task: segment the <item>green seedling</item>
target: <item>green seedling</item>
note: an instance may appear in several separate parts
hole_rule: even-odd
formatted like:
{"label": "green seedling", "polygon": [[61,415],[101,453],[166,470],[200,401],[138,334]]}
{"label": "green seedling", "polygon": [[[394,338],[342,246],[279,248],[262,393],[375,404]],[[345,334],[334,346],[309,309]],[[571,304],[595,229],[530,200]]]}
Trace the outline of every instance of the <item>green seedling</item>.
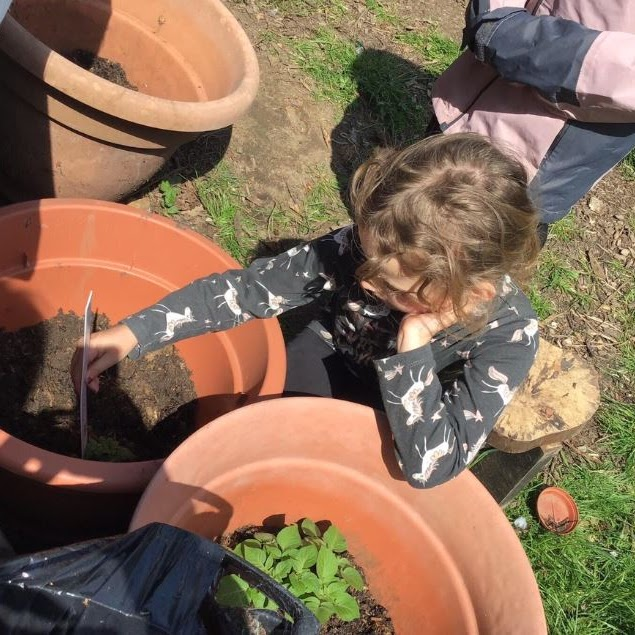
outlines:
{"label": "green seedling", "polygon": [[128,462],[136,460],[136,456],[129,449],[122,445],[113,437],[105,436],[96,436],[88,439],[84,458],[90,460],[94,460],[112,462]]}
{"label": "green seedling", "polygon": [[[362,576],[342,554],[348,549],[346,539],[333,524],[323,534],[313,521],[306,519],[299,525],[295,523],[284,528],[276,535],[266,532],[256,532],[253,537],[242,541],[234,549],[235,553],[273,578],[303,602],[316,616],[322,625],[334,615],[344,621],[352,621],[360,617],[358,602],[349,592],[350,588],[360,591],[365,587]],[[265,608],[275,610],[278,606],[257,589],[252,587],[238,576],[233,574],[221,578],[215,599],[223,606]]]}
{"label": "green seedling", "polygon": [[159,190],[162,196],[161,201],[161,206],[164,215],[171,216],[180,213],[176,203],[179,192],[178,186],[172,184],[167,180],[162,180],[159,185]]}

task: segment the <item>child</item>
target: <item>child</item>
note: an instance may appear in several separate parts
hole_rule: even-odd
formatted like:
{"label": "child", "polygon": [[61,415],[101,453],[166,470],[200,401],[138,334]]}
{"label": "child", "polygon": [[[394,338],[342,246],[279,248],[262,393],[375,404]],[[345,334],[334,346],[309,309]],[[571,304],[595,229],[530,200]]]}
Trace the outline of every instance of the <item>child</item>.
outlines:
{"label": "child", "polygon": [[[402,150],[386,151],[360,168],[353,178],[351,190],[355,223],[271,258],[255,260],[248,268],[216,274],[195,281],[108,330],[94,334],[90,341],[88,386],[97,391],[99,374],[128,355],[134,358],[184,338],[231,328],[255,317],[268,318],[318,299],[325,309],[323,319],[312,324],[289,344],[286,393],[328,395],[380,406],[380,395],[392,432],[400,464],[411,486],[430,487],[454,477],[470,463],[531,366],[537,350],[537,319],[528,301],[509,276],[523,274],[536,258],[538,247],[536,235],[537,213],[528,199],[524,169],[476,134],[431,137]],[[79,385],[81,352],[78,347],[71,366],[75,387]]]}
{"label": "child", "polygon": [[512,146],[528,171],[531,193],[541,210],[541,234],[545,240],[547,225],[560,219],[612,168],[635,146],[635,5],[632,0],[557,0],[471,0],[467,6],[464,44],[469,48],[438,78],[433,90],[433,105],[440,128],[444,133],[473,132],[487,135],[494,143]]}

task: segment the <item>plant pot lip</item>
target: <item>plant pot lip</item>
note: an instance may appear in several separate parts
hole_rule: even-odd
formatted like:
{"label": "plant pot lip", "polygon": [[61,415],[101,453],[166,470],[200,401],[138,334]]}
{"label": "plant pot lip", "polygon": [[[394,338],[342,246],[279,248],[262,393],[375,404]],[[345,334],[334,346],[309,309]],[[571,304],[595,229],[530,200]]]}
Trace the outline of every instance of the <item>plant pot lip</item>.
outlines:
{"label": "plant pot lip", "polygon": [[162,459],[124,463],[101,462],[71,457],[46,450],[23,441],[0,429],[0,452],[3,458],[1,467],[11,472],[48,485],[67,487],[77,490],[106,493],[137,493],[143,490],[162,463]]}
{"label": "plant pot lip", "polygon": [[[138,493],[144,489],[165,459],[120,463],[112,463],[75,458],[49,451],[21,440],[0,429],[0,466],[18,475],[25,475],[30,479],[51,485],[71,487],[76,490],[127,493]],[[43,210],[49,211],[75,209],[84,213],[101,209],[136,219],[144,223],[153,223],[166,227],[191,241],[203,245],[206,249],[215,251],[220,260],[228,267],[240,267],[239,263],[210,240],[189,229],[178,226],[175,221],[122,204],[90,199],[57,199],[39,199],[7,205],[0,210],[0,218],[24,214],[36,214]],[[286,356],[271,357],[260,391],[263,395],[279,393],[281,389],[279,377],[284,377],[286,368]],[[268,348],[274,351],[284,349],[284,341],[277,320],[262,320]]]}
{"label": "plant pot lip", "polygon": [[[579,519],[579,513],[577,505],[572,496],[565,490],[558,487],[553,486],[545,488],[541,491],[536,501],[536,509],[541,525],[546,529],[555,533],[562,535],[569,533],[577,526]],[[566,523],[562,529],[554,529],[554,522],[558,527],[558,523]]]}
{"label": "plant pot lip", "polygon": [[249,39],[238,21],[220,0],[205,0],[208,4],[212,4],[220,15],[220,20],[231,27],[238,44],[244,69],[244,75],[237,87],[228,95],[220,99],[202,102],[190,102],[170,100],[148,95],[119,86],[78,66],[51,49],[25,29],[9,12],[0,26],[0,50],[36,77],[42,79],[46,84],[77,101],[117,118],[151,128],[181,132],[203,132],[220,129],[232,124],[246,111],[255,98],[259,84],[259,67],[257,57]]}

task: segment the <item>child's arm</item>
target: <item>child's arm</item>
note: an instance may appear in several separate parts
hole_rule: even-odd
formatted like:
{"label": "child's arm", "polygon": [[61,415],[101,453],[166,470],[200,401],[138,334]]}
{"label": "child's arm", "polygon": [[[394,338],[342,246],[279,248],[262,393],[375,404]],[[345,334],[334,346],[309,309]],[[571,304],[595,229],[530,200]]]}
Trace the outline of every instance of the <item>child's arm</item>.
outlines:
{"label": "child's arm", "polygon": [[213,274],[194,281],[185,287],[166,296],[157,303],[121,321],[134,333],[138,343],[130,356],[135,358],[165,345],[208,332],[225,330],[241,324],[252,318],[274,317],[290,309],[309,303],[321,294],[334,290],[340,281],[341,260],[338,256],[345,233],[350,234],[352,227],[350,226],[289,250],[275,257],[258,259],[245,269],[227,271],[221,274]]}
{"label": "child's arm", "polygon": [[465,43],[479,60],[488,64],[504,79],[533,87],[550,103],[573,118],[585,121],[613,123],[635,121],[635,84],[633,80],[635,65],[635,35],[616,31],[599,31],[588,28],[572,20],[545,15],[535,16],[518,7],[507,7],[479,13],[479,2],[472,2],[468,11],[468,22],[465,32]]}
{"label": "child's arm", "polygon": [[496,322],[491,323],[492,328],[479,339],[464,348],[459,346],[456,351],[458,369],[452,381],[444,385],[440,382],[430,344],[376,362],[382,396],[401,466],[408,481],[414,487],[430,487],[443,483],[460,473],[473,459],[516,389],[525,378],[535,357],[537,347],[536,334],[537,321],[532,318],[523,320],[516,319],[500,325]]}
{"label": "child's arm", "polygon": [[[147,352],[186,338],[209,332],[228,329],[243,323],[252,317],[267,318],[312,301],[321,294],[335,290],[350,265],[352,230],[349,226],[290,250],[276,257],[256,260],[248,269],[228,271],[197,280],[185,287],[168,295],[157,303],[129,317],[110,329],[92,334],[89,345],[88,386],[96,392],[99,388],[99,375],[128,355],[134,359]],[[71,362],[71,375],[74,386],[79,391],[83,342],[79,341]]]}

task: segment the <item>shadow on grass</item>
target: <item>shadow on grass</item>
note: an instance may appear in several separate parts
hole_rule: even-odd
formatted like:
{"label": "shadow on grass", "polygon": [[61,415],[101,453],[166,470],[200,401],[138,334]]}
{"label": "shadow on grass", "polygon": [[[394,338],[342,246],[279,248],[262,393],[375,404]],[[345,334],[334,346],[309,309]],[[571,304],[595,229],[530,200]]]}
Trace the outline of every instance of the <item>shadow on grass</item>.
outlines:
{"label": "shadow on grass", "polygon": [[426,136],[432,113],[430,98],[431,85],[439,74],[427,70],[393,53],[375,49],[363,49],[350,67],[349,71],[358,88],[358,97],[348,105],[342,119],[332,131],[330,140],[332,149],[331,168],[336,176],[343,204],[350,210],[348,194],[349,181],[357,168],[379,148],[406,145]]}
{"label": "shadow on grass", "polygon": [[139,189],[121,201],[125,203],[145,196],[154,190],[163,180],[168,180],[173,186],[187,181],[191,181],[211,171],[223,160],[230,143],[233,129],[232,125],[222,129],[202,134],[196,139],[180,147],[161,170]]}

